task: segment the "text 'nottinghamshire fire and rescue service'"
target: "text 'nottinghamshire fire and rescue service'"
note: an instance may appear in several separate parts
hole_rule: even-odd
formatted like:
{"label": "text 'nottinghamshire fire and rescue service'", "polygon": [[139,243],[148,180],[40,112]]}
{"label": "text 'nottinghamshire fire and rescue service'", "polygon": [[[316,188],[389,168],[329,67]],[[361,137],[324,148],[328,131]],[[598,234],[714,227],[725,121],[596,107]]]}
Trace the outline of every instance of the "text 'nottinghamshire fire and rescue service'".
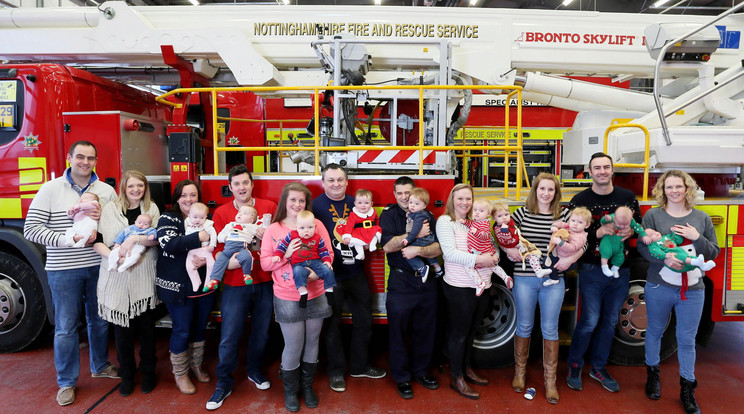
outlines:
{"label": "text 'nottinghamshire fire and rescue service'", "polygon": [[254,36],[307,36],[330,35],[346,32],[358,36],[383,37],[440,38],[453,38],[474,39],[479,37],[478,25],[419,24],[357,23],[278,23],[266,22],[268,23],[254,23]]}

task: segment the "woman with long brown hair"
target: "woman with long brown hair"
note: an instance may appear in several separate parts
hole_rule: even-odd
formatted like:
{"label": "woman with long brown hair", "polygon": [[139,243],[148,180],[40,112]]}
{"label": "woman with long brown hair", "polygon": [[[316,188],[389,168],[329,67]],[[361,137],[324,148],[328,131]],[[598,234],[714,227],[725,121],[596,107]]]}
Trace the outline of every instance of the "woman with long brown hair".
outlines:
{"label": "woman with long brown hair", "polygon": [[[311,211],[311,193],[305,185],[294,182],[284,186],[272,223],[266,231],[262,240],[261,251],[261,265],[264,270],[272,272],[274,295],[274,309],[276,321],[280,324],[285,344],[282,354],[280,372],[284,385],[286,410],[294,413],[300,409],[298,395],[301,386],[304,401],[308,408],[316,408],[319,401],[312,387],[317,364],[320,334],[324,319],[330,316],[332,312],[324,293],[324,283],[311,273],[308,278],[306,307],[300,307],[300,295],[294,281],[291,262],[287,259],[302,248],[299,238],[294,239],[287,247],[285,255],[277,262],[273,261],[278,244],[293,230],[297,230],[298,224],[297,218],[299,213],[305,210]],[[315,233],[319,235],[326,246],[332,246],[328,232],[320,220],[315,219]],[[333,251],[329,249],[332,260]]]}
{"label": "woman with long brown hair", "polygon": [[170,356],[176,383],[180,391],[185,394],[194,394],[196,390],[188,375],[191,369],[199,382],[209,382],[210,378],[202,368],[206,327],[214,299],[214,291],[201,293],[206,275],[203,267],[199,269],[200,285],[194,290],[186,268],[187,251],[201,247],[201,243],[210,240],[209,234],[204,230],[186,235],[184,223],[189,214],[192,205],[202,200],[199,186],[191,180],[183,180],[176,185],[173,192],[171,208],[159,218],[157,229],[157,234],[161,252],[157,264],[156,286],[159,299],[165,303],[171,316],[172,324],[170,343]]}
{"label": "woman with long brown hair", "polygon": [[[515,370],[512,386],[516,392],[523,392],[525,387],[526,367],[529,351],[530,338],[534,324],[536,308],[539,302],[541,329],[543,340],[543,359],[546,399],[553,404],[558,403],[559,397],[556,386],[556,377],[558,353],[558,320],[565,291],[565,281],[561,276],[558,283],[546,287],[543,283],[544,279],[537,277],[532,269],[522,270],[521,266],[514,266],[514,285],[513,292],[517,313],[517,326],[514,338]],[[523,237],[533,243],[542,253],[540,261],[544,262],[552,233],[550,228],[555,221],[565,221],[570,211],[560,206],[561,192],[557,178],[551,173],[540,173],[533,181],[525,206],[520,207],[513,213],[513,218]],[[520,257],[509,258],[515,261],[522,261]],[[556,264],[556,269],[561,269],[560,264]]]}

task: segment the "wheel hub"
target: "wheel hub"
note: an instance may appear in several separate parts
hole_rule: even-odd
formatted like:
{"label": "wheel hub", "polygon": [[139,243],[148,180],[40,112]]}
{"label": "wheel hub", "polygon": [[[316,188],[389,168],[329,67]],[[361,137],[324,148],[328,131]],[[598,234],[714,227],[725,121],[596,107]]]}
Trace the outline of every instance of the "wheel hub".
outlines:
{"label": "wheel hub", "polygon": [[11,330],[20,321],[24,311],[24,299],[23,294],[18,285],[12,280],[4,276],[0,275],[0,333]]}
{"label": "wheel hub", "polygon": [[[511,340],[516,329],[516,311],[511,293],[503,286],[498,284],[494,284],[491,290],[491,311],[481,321],[475,335],[474,347],[481,349],[493,349],[501,346],[505,343]],[[490,292],[484,292],[485,295]]]}
{"label": "wheel hub", "polygon": [[647,313],[643,286],[637,285],[631,285],[628,296],[620,309],[620,313],[618,326],[619,330],[618,334],[626,340],[644,341],[647,327]]}

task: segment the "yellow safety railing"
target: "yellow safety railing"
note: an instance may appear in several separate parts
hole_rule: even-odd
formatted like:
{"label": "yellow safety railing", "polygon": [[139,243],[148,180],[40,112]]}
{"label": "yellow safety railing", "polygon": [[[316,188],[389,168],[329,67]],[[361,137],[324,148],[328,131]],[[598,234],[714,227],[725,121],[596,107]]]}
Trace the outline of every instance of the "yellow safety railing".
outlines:
{"label": "yellow safety railing", "polygon": [[[320,174],[319,161],[321,151],[378,150],[417,150],[419,155],[419,175],[424,175],[424,150],[487,151],[506,151],[505,168],[505,198],[508,194],[508,159],[512,152],[516,153],[517,166],[516,175],[516,199],[518,200],[521,193],[522,177],[524,168],[522,132],[522,87],[510,85],[385,85],[339,86],[328,85],[324,86],[309,86],[289,87],[285,86],[235,87],[210,87],[174,89],[156,98],[158,102],[180,109],[183,104],[171,102],[167,98],[177,94],[210,92],[213,110],[212,117],[213,125],[217,126],[217,92],[243,92],[266,93],[286,91],[307,91],[313,93],[315,126],[313,147],[304,147],[301,149],[314,151],[314,175]],[[328,90],[362,91],[377,90],[417,90],[419,102],[419,142],[416,146],[388,145],[336,146],[320,146],[320,97],[320,93]],[[516,144],[495,146],[484,145],[424,146],[424,90],[463,90],[465,89],[490,90],[511,90],[507,97],[505,111],[505,136],[509,137],[510,132],[509,118],[511,97],[517,96]],[[213,144],[214,170],[213,175],[218,176],[218,153],[234,151],[298,151],[297,147],[278,146],[220,147],[218,132],[216,126],[213,130]]]}
{"label": "yellow safety railing", "polygon": [[[284,125],[287,124],[300,123],[304,125],[308,123],[308,119],[254,119],[230,117],[217,116],[217,120],[224,121],[228,121],[252,123],[258,123],[262,124],[277,123],[279,124],[279,146],[283,146],[284,142]],[[287,158],[290,156],[284,154],[284,151],[279,151],[279,162],[281,166],[282,158]]]}
{"label": "yellow safety railing", "polygon": [[[463,151],[463,153],[455,156],[458,158],[463,158],[462,173],[464,178],[468,176],[468,158],[485,158],[483,173],[483,187],[488,187],[487,181],[488,179],[488,169],[491,163],[489,158],[499,157],[503,156],[504,180],[508,182],[509,176],[509,170],[511,162],[509,158],[511,151],[503,151],[503,155],[499,152],[484,151],[480,154],[473,154],[469,151]],[[470,126],[463,126],[461,130],[461,146],[467,145],[467,141],[482,141],[483,147],[487,146],[489,141],[496,141],[502,138],[468,138],[468,129],[487,130],[501,130],[508,131],[508,128],[504,126],[482,125],[472,125]],[[518,145],[510,146],[517,154],[516,161],[521,162],[523,177],[526,187],[530,187],[529,177],[527,171],[527,165],[522,156],[523,151],[518,151]],[[504,135],[504,145],[508,147],[512,137]],[[504,186],[504,198],[509,198],[508,186]]]}
{"label": "yellow safety railing", "polygon": [[649,165],[649,161],[650,135],[648,130],[644,125],[633,123],[616,123],[609,126],[605,131],[603,148],[604,154],[608,153],[608,147],[609,135],[611,131],[622,128],[638,128],[642,130],[645,136],[644,153],[643,163],[613,163],[614,167],[631,168],[643,168],[643,187],[642,200],[644,201],[648,200]]}

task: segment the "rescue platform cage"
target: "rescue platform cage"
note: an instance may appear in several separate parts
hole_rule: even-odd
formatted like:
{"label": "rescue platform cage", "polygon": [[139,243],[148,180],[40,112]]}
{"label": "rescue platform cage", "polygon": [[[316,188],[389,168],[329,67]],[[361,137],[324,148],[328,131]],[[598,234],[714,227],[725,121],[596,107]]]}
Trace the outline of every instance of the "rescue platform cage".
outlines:
{"label": "rescue platform cage", "polygon": [[[289,123],[308,123],[309,120],[297,119],[251,119],[224,117],[218,115],[217,97],[219,93],[252,92],[262,96],[288,92],[299,95],[312,93],[314,126],[313,145],[300,147],[305,151],[314,152],[314,175],[320,174],[320,152],[371,150],[379,150],[418,151],[418,175],[425,175],[424,161],[425,151],[455,151],[455,156],[463,159],[463,176],[470,158],[487,158],[503,157],[503,164],[505,181],[503,198],[519,200],[523,181],[529,187],[529,181],[526,172],[523,154],[522,111],[522,87],[511,85],[385,85],[339,86],[327,85],[297,87],[272,86],[178,88],[156,97],[157,101],[176,108],[181,108],[183,104],[170,101],[169,97],[180,94],[199,93],[209,93],[212,101],[211,123],[216,126],[221,121],[273,123],[279,125],[281,138],[286,135],[280,131]],[[321,145],[320,123],[321,94],[330,91],[414,91],[418,93],[418,141],[418,145]],[[431,91],[463,91],[476,90],[488,93],[507,92],[502,130],[504,139],[504,145],[490,145],[490,139],[479,140],[482,144],[468,145],[465,139],[455,140],[449,145],[425,145],[425,123],[419,121],[425,119],[425,100],[440,97],[427,95]],[[212,132],[214,166],[213,175],[220,175],[218,158],[220,152],[278,151],[281,157],[283,152],[297,152],[298,147],[281,139],[279,145],[249,146],[232,146],[220,145],[220,131],[213,127]],[[509,168],[514,162],[516,167],[515,179],[516,185],[513,191],[509,188]],[[516,116],[511,116],[512,108],[516,109]],[[395,117],[391,117],[390,122],[395,124]],[[397,128],[392,124],[391,129]]]}

